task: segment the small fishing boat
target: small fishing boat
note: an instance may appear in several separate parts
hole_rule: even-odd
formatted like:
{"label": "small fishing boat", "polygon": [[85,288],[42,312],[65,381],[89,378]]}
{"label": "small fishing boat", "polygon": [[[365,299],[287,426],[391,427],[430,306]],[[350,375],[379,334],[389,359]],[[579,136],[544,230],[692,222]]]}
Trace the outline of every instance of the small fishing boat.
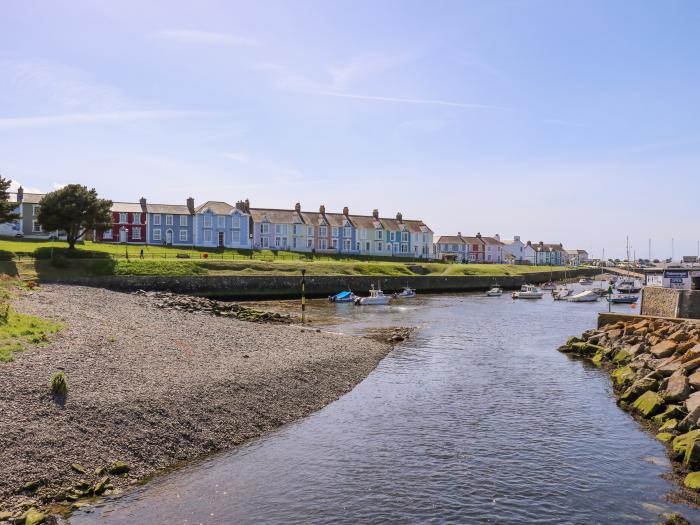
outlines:
{"label": "small fishing boat", "polygon": [[635,281],[631,280],[624,280],[619,283],[615,287],[618,293],[623,294],[635,294],[641,292],[641,286],[638,286]]}
{"label": "small fishing boat", "polygon": [[544,283],[540,286],[541,291],[542,290],[555,290],[557,287],[556,283],[552,282],[553,281],[549,281]]}
{"label": "small fishing boat", "polygon": [[356,299],[355,304],[358,305],[389,305],[391,300],[391,296],[385,295],[381,289],[375,289],[372,284],[369,297],[360,297]]}
{"label": "small fishing boat", "polygon": [[587,290],[568,297],[565,299],[570,302],[593,302],[598,301],[599,298],[597,294],[590,290]]}
{"label": "small fishing boat", "polygon": [[351,291],[343,291],[336,294],[328,297],[328,301],[336,303],[351,303],[355,301],[358,297]]}
{"label": "small fishing boat", "polygon": [[563,300],[572,295],[573,291],[572,289],[565,286],[559,286],[558,288],[552,291],[552,295],[554,300]]}
{"label": "small fishing boat", "polygon": [[593,281],[589,278],[582,278],[577,282],[581,285],[585,286],[593,284]]}
{"label": "small fishing boat", "polygon": [[634,304],[638,302],[639,298],[637,295],[629,294],[615,294],[606,299],[611,303],[616,304]]}
{"label": "small fishing boat", "polygon": [[608,295],[608,289],[606,288],[595,288],[591,290],[600,297],[603,297]]}
{"label": "small fishing boat", "polygon": [[512,293],[512,299],[538,299],[542,298],[544,294],[537,286],[531,285],[526,284],[521,286],[521,290]]}
{"label": "small fishing boat", "polygon": [[412,298],[416,297],[416,293],[415,290],[407,286],[400,292],[393,294],[394,298],[401,299]]}
{"label": "small fishing boat", "polygon": [[486,296],[491,297],[497,297],[502,295],[503,291],[501,287],[497,285],[494,285],[491,289],[486,292]]}

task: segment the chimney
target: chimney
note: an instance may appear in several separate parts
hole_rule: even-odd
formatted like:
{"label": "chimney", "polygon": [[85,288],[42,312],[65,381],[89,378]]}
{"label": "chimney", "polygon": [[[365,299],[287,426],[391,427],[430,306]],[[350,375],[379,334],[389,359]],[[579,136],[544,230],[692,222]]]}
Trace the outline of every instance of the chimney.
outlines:
{"label": "chimney", "polygon": [[20,203],[23,201],[23,197],[24,191],[22,186],[20,186],[17,191],[17,202]]}
{"label": "chimney", "polygon": [[378,209],[374,209],[372,213],[373,217],[378,220],[379,218],[379,213]]}
{"label": "chimney", "polygon": [[518,235],[519,236],[514,236],[514,241],[520,241],[520,236]]}
{"label": "chimney", "polygon": [[320,205],[319,212],[321,215],[325,215],[326,211],[325,209],[325,205]]}
{"label": "chimney", "polygon": [[192,197],[188,197],[186,201],[188,210],[190,214],[194,214],[194,200]]}
{"label": "chimney", "polygon": [[530,240],[528,240],[526,244],[529,246],[533,245],[532,244]]}
{"label": "chimney", "polygon": [[236,202],[235,208],[244,213],[248,213],[246,211],[246,206],[244,201],[240,201],[240,200]]}
{"label": "chimney", "polygon": [[542,246],[544,245],[543,241],[539,241],[539,245]]}
{"label": "chimney", "polygon": [[349,216],[349,209],[346,205],[343,209],[343,215],[347,217]]}
{"label": "chimney", "polygon": [[299,202],[298,201],[295,205],[294,210],[295,208],[296,213],[300,213],[301,211],[301,206]]}
{"label": "chimney", "polygon": [[147,208],[146,209],[147,203],[147,202],[146,198],[142,197],[141,197],[139,201],[139,203],[141,207],[143,212],[146,212]]}
{"label": "chimney", "polygon": [[477,232],[476,237],[480,239],[482,238],[482,234],[481,236],[480,232]]}
{"label": "chimney", "polygon": [[500,236],[497,232],[494,236],[495,239],[500,242]]}
{"label": "chimney", "polygon": [[402,216],[401,212],[398,212],[396,215],[396,220],[400,223],[402,223]]}
{"label": "chimney", "polygon": [[244,202],[245,204],[245,211],[246,213],[250,213],[250,202],[248,198],[246,198]]}
{"label": "chimney", "polygon": [[462,237],[462,233],[461,232],[457,232],[457,236],[461,238]]}

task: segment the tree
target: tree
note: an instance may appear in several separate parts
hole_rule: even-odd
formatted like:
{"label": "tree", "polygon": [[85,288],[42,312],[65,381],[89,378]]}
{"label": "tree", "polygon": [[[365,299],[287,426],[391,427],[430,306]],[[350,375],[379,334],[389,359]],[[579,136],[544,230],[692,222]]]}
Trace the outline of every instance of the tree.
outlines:
{"label": "tree", "polygon": [[12,181],[4,178],[0,175],[0,224],[20,219],[20,215],[16,211],[18,204],[9,200],[9,189]]}
{"label": "tree", "polygon": [[110,210],[113,201],[99,198],[95,189],[90,189],[78,184],[70,184],[58,190],[46,194],[39,203],[38,221],[45,231],[53,231],[58,230],[65,231],[70,249],[75,249],[75,242],[91,229],[101,233],[112,226],[112,216]]}

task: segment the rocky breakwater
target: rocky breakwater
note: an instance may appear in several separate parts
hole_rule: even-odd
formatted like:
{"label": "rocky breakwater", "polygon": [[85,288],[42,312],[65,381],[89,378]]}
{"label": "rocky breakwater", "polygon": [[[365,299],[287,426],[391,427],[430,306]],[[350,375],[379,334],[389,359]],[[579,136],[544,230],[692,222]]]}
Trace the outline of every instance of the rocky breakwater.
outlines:
{"label": "rocky breakwater", "polygon": [[620,321],[583,333],[581,337],[571,337],[560,350],[589,360],[595,365],[607,368],[610,372],[619,406],[644,422],[668,448],[675,474],[684,487],[684,495],[696,503],[700,502],[700,323],[689,321],[681,322],[666,320],[640,319],[630,321]]}

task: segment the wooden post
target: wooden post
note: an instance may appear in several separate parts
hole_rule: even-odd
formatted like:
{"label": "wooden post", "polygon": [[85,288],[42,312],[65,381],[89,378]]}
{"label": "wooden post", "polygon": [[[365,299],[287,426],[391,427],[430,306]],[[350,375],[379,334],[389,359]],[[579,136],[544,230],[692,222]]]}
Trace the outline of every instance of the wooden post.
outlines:
{"label": "wooden post", "polygon": [[306,271],[305,269],[301,269],[302,278],[301,281],[301,320],[303,325],[305,322],[305,306],[306,308],[305,299],[305,275]]}

